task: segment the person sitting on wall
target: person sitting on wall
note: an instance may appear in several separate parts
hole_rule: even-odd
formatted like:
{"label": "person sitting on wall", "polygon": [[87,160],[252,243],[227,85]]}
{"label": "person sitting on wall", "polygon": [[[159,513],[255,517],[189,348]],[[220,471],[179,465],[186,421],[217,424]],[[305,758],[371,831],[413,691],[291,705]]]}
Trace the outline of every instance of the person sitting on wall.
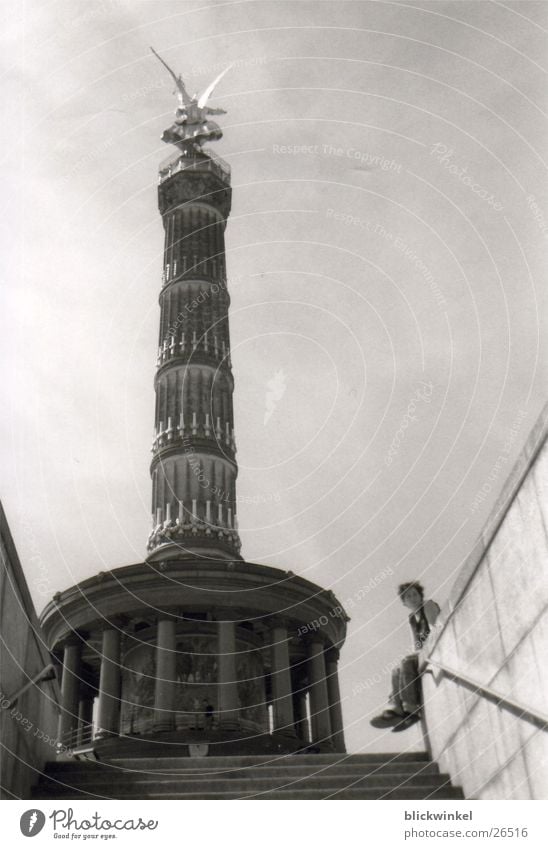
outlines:
{"label": "person sitting on wall", "polygon": [[[373,718],[369,723],[376,728],[392,727],[393,733],[405,730],[420,720],[422,699],[418,661],[418,654],[412,654],[405,657],[392,672],[392,691],[390,697],[391,707],[386,709],[382,714]],[[409,621],[413,635],[414,647],[416,652],[421,650],[440,612],[438,604],[431,600],[424,600],[424,589],[418,581],[412,581],[398,586],[398,594],[403,604],[410,610]]]}

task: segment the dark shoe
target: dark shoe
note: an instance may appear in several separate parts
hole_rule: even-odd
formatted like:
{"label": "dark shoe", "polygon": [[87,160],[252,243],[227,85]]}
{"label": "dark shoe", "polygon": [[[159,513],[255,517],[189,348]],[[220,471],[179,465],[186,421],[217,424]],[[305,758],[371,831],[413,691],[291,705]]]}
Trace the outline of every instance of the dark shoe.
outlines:
{"label": "dark shoe", "polygon": [[404,717],[399,713],[390,709],[387,709],[380,715],[369,721],[371,725],[376,728],[387,728],[401,722]]}
{"label": "dark shoe", "polygon": [[416,723],[421,719],[420,713],[411,713],[405,717],[392,728],[392,733],[402,732]]}

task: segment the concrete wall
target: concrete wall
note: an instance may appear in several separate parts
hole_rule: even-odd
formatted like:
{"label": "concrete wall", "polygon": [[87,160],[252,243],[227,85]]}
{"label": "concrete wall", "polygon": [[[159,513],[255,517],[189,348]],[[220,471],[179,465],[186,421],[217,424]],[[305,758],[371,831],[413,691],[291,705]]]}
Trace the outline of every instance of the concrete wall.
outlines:
{"label": "concrete wall", "polygon": [[[526,707],[533,713],[548,715],[548,468],[547,413],[546,409],[530,436],[519,459],[470,558],[464,566],[441,618],[441,626],[423,653]],[[498,799],[548,799],[548,730],[532,718],[445,676],[423,675],[426,721],[433,755],[443,771],[449,772],[454,783],[461,784],[467,798]]]}
{"label": "concrete wall", "polygon": [[3,510],[0,504],[0,799],[30,798],[30,789],[47,760],[54,760],[58,717],[59,692],[56,679],[30,686],[17,700],[12,709],[8,705],[9,698],[42,671],[52,661],[43,641],[37,617]]}

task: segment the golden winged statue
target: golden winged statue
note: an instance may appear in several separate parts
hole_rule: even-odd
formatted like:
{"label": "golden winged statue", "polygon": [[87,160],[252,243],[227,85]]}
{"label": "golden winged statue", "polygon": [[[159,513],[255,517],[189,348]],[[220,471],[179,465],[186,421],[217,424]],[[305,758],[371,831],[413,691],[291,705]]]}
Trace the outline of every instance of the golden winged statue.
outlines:
{"label": "golden winged statue", "polygon": [[216,86],[232,66],[231,64],[215,78],[199,97],[196,93],[191,97],[188,93],[181,74],[177,75],[151,46],[152,52],[164,66],[175,81],[178,104],[175,114],[175,120],[171,127],[164,131],[162,138],[164,142],[176,145],[184,152],[189,152],[200,149],[204,142],[218,140],[222,137],[222,131],[216,122],[209,120],[209,116],[213,115],[226,114],[226,110],[209,107],[207,103]]}

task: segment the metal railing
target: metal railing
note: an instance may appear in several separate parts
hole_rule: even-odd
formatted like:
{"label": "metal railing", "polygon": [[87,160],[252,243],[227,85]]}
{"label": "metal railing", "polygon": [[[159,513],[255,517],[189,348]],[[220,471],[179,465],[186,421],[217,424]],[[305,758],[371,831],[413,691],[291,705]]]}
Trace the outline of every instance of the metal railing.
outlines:
{"label": "metal railing", "polygon": [[14,706],[22,694],[26,692],[30,687],[35,686],[43,682],[53,680],[56,678],[55,668],[53,664],[49,664],[38,673],[31,679],[30,679],[14,693],[5,700],[6,704],[2,703],[2,708],[9,709]]}
{"label": "metal railing", "polygon": [[428,656],[424,662],[424,671],[428,671],[429,666],[437,667],[444,675],[451,678],[457,682],[460,682],[469,689],[474,691],[512,713],[542,729],[548,730],[548,714],[529,707],[516,700],[509,697],[491,687],[485,685],[455,669]]}
{"label": "metal railing", "polygon": [[64,734],[59,741],[59,748],[61,749],[72,751],[77,748],[89,746],[93,742],[95,735],[93,725],[92,723],[86,723]]}

